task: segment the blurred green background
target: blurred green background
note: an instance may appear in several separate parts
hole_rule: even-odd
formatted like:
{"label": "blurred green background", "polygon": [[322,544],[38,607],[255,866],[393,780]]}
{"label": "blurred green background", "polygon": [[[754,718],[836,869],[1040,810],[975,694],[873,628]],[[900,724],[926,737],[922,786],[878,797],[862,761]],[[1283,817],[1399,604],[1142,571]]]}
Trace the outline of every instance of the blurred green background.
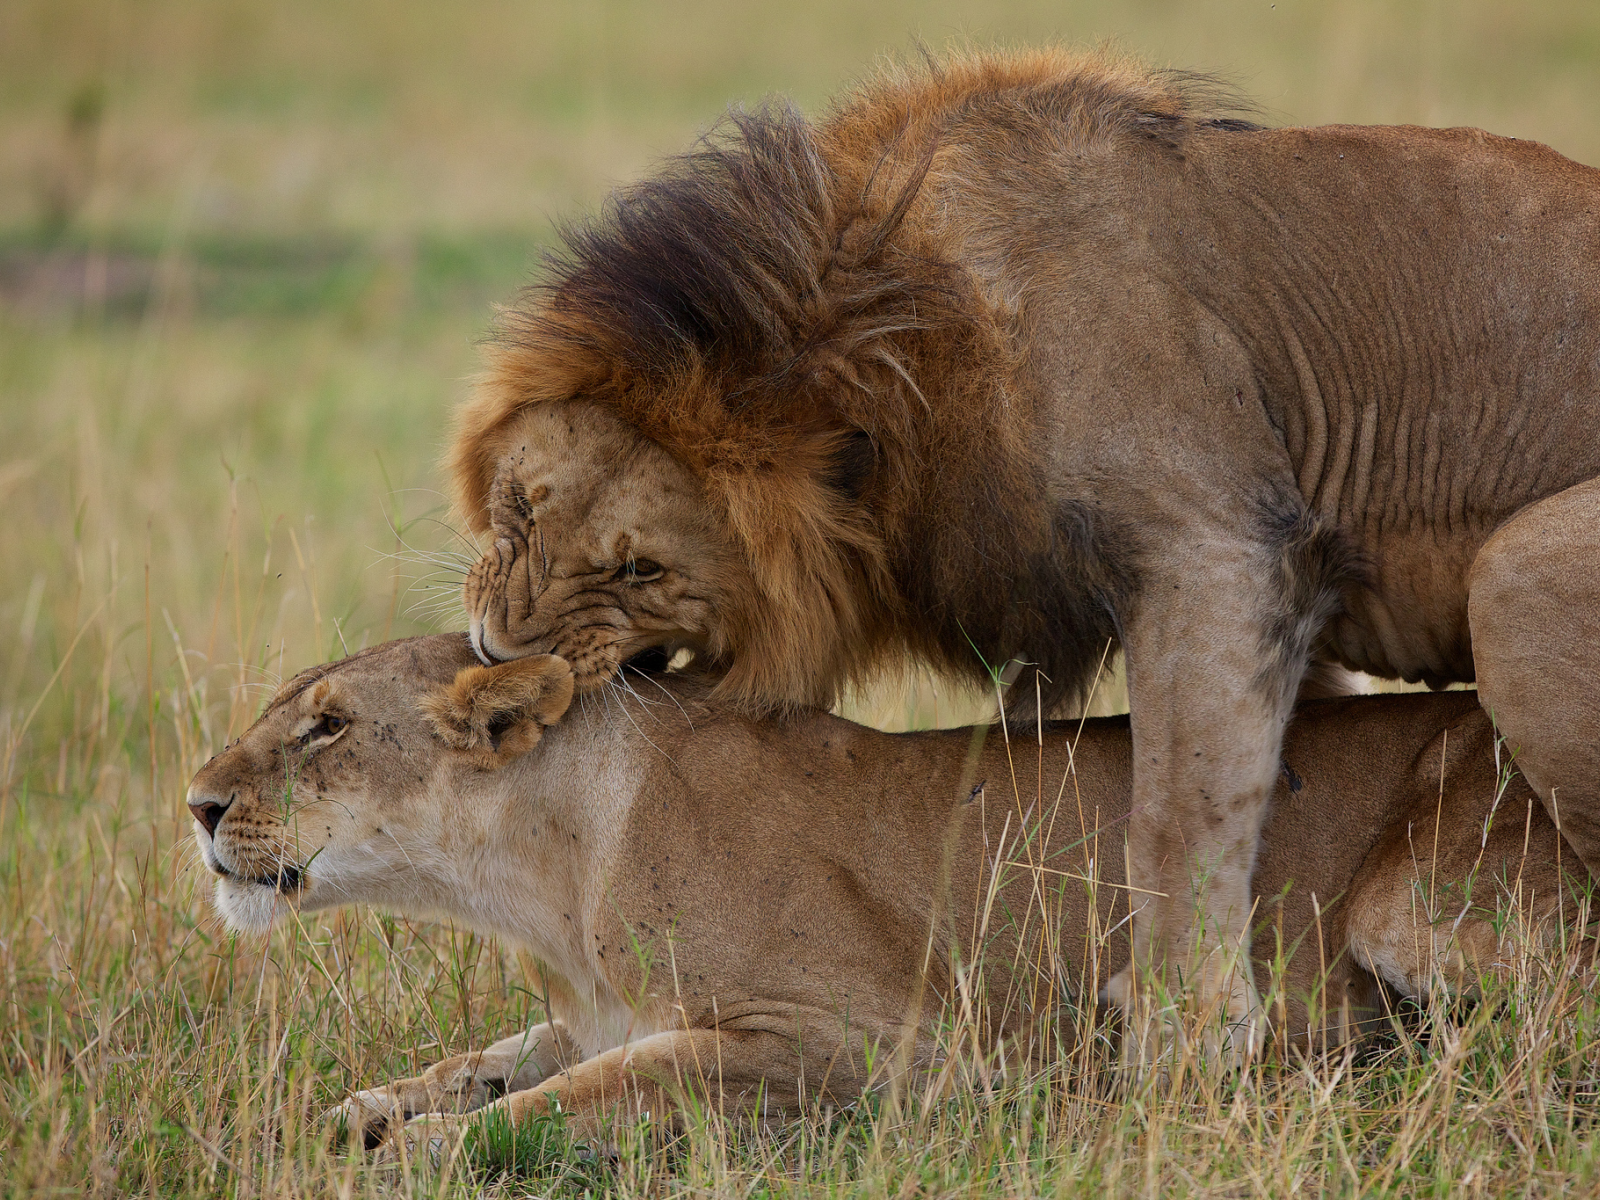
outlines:
{"label": "blurred green background", "polygon": [[436,461],[494,304],[527,279],[554,220],[592,210],[610,186],[684,146],[728,105],[783,92],[813,111],[881,56],[962,42],[1112,42],[1157,63],[1217,71],[1258,99],[1264,120],[1467,123],[1548,142],[1582,161],[1600,161],[1600,4],[1423,0],[1199,0],[758,3],[312,2],[305,0],[6,0],[0,7],[0,563],[0,719],[8,785],[30,771],[54,793],[81,792],[97,762],[85,740],[118,738],[114,712],[173,715],[183,689],[199,745],[236,729],[277,674],[362,642],[455,620],[450,563],[424,588],[425,557],[467,549],[445,526]]}

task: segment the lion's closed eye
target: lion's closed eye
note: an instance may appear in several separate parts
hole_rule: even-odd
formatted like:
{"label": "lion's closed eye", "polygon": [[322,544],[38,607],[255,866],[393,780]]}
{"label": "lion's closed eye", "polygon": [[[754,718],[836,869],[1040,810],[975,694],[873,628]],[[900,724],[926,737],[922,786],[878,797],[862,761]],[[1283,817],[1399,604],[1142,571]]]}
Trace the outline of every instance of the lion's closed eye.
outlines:
{"label": "lion's closed eye", "polygon": [[660,578],[665,574],[664,567],[652,560],[640,558],[629,560],[612,576],[615,582],[637,583],[651,582]]}

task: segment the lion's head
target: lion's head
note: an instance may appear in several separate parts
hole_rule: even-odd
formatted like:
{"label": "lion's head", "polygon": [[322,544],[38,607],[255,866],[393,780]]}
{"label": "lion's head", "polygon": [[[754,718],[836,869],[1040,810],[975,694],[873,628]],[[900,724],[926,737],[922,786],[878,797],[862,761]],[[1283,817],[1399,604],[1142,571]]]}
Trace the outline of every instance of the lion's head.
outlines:
{"label": "lion's head", "polygon": [[744,606],[752,589],[749,569],[692,474],[663,450],[597,407],[567,402],[533,407],[495,433],[485,448],[496,466],[486,506],[492,546],[471,572],[464,587],[473,648],[487,664],[532,654],[559,653],[571,666],[581,691],[617,675],[624,663],[689,650],[707,667],[724,661],[729,647],[718,615]]}
{"label": "lion's head", "polygon": [[1015,85],[1079,88],[1086,105],[1113,85],[1151,111],[1182,110],[1179,92],[1106,62],[1026,57],[953,61],[931,80],[879,82],[818,126],[785,107],[736,115],[697,149],[616,196],[600,218],[570,230],[543,283],[502,316],[482,382],[460,413],[449,466],[460,512],[492,544],[464,588],[475,644],[485,661],[544,651],[572,660],[580,692],[600,685],[640,652],[690,650],[719,681],[719,694],[752,712],[828,703],[891,657],[907,654],[974,679],[1012,658],[1040,665],[1046,705],[1077,691],[1103,655],[1129,574],[1098,514],[1049,495],[1017,350],[1018,298],[987,287],[955,214],[964,170],[941,133],[965,96]]}
{"label": "lion's head", "polygon": [[[473,837],[490,835],[499,823],[497,793],[473,786],[470,779],[517,759],[563,714],[573,694],[571,672],[563,660],[538,655],[490,669],[476,666],[471,650],[459,634],[390,643],[302,673],[281,688],[258,723],[197,773],[187,795],[202,860],[217,878],[216,905],[231,928],[263,932],[286,905],[309,911],[361,900],[402,905],[416,911],[449,911],[456,889],[449,862],[416,863],[417,846],[468,846]],[[397,880],[405,881],[406,895],[396,896]]]}

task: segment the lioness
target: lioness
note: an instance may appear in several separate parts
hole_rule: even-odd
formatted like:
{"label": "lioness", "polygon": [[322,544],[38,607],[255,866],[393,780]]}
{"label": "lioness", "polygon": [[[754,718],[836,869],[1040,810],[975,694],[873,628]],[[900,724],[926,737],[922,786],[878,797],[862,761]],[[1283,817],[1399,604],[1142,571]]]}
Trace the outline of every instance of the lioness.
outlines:
{"label": "lioness", "polygon": [[[792,1112],[817,1095],[846,1101],[899,1072],[941,1070],[933,1026],[951,1001],[985,1052],[1038,1055],[1075,1028],[1062,1009],[1092,1002],[1095,983],[1128,963],[1123,857],[1131,791],[1129,725],[1119,717],[1057,727],[1009,744],[999,729],[886,735],[819,712],[758,721],[670,676],[651,706],[629,697],[627,715],[567,708],[573,679],[564,661],[542,655],[483,669],[460,634],[394,642],[303,673],[284,686],[256,725],[197,773],[187,797],[220,910],[234,929],[265,930],[278,913],[364,901],[409,914],[447,916],[529,950],[544,966],[551,1022],[348,1101],[345,1116],[373,1138],[404,1115],[479,1107],[494,1095],[514,1120],[558,1101],[590,1138],[617,1107],[668,1114],[686,1087],[729,1111]],[[1323,701],[1296,720],[1257,869],[1257,946],[1281,946],[1287,964],[1279,1029],[1303,1042],[1347,1038],[1379,1009],[1378,979],[1408,996],[1495,963],[1501,940],[1491,919],[1497,898],[1515,893],[1527,918],[1546,933],[1560,887],[1558,835],[1519,781],[1498,793],[1491,728],[1469,695]]]}
{"label": "lioness", "polygon": [[1187,978],[1244,1020],[1253,1004],[1246,978],[1230,972],[1251,905],[1250,870],[1296,692],[1313,658],[1409,681],[1472,680],[1584,863],[1600,868],[1600,294],[1600,174],[1540,146],[1465,129],[1369,128],[1266,129],[1227,115],[1203,80],[1047,50],[956,58],[870,80],[815,125],[783,105],[733,116],[694,151],[614,196],[602,217],[569,233],[543,284],[504,318],[482,385],[461,412],[450,465],[461,510],[492,545],[464,586],[473,639],[485,663],[552,651],[572,662],[580,691],[610,679],[630,656],[687,649],[722,677],[717,694],[754,712],[830,701],[844,685],[904,651],[973,678],[1010,661],[1039,665],[1046,708],[1080,690],[1111,641],[1125,650],[1136,762],[1129,842],[1138,958],[1156,965],[1173,946],[1216,948]]}

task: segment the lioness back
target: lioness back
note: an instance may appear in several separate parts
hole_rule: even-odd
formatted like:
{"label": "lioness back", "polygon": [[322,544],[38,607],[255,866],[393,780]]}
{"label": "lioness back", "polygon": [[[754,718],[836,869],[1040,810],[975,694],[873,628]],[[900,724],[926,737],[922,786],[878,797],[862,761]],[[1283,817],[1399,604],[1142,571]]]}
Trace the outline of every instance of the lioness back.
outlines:
{"label": "lioness back", "polygon": [[[641,927],[654,937],[671,926],[676,962],[693,965],[703,955],[761,980],[769,996],[800,1005],[820,987],[846,997],[863,1018],[894,1023],[912,1005],[931,951],[938,971],[984,958],[992,986],[1003,989],[1021,937],[1038,929],[1043,904],[1072,990],[1057,1001],[1092,1002],[1097,987],[1129,962],[1128,936],[1110,933],[1129,913],[1125,851],[1132,779],[1131,742],[1126,716],[1051,724],[1041,736],[990,729],[884,734],[822,714],[765,723],[726,712],[695,715],[693,737],[644,756],[649,768],[616,853],[611,890],[622,912],[646,914]],[[1366,857],[1396,821],[1428,815],[1443,778],[1455,803],[1485,810],[1495,797],[1492,729],[1470,693],[1357,698],[1307,704],[1291,728],[1256,867],[1257,924],[1273,932],[1257,945],[1262,987],[1284,950],[1321,931],[1323,964],[1341,935],[1341,904]],[[1315,950],[1289,985],[1303,1002],[1317,982]],[[1519,823],[1530,794],[1516,786],[1503,800]],[[1304,1009],[1297,1006],[1291,1028],[1305,1030]],[[698,998],[704,990],[692,979],[685,990]]]}

